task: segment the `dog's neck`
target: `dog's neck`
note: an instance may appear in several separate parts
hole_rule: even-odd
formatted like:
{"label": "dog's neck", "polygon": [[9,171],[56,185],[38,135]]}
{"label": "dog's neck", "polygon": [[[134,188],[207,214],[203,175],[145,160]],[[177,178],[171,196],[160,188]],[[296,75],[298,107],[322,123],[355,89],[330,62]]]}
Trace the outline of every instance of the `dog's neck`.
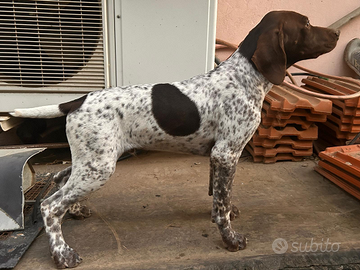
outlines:
{"label": "dog's neck", "polygon": [[256,68],[252,61],[247,58],[241,51],[239,47],[229,58],[219,65],[227,69],[227,73],[237,80],[241,85],[244,85],[244,80],[250,79],[252,83],[263,89],[265,96],[269,92],[273,84],[266,79]]}
{"label": "dog's neck", "polygon": [[252,60],[252,57],[256,49],[256,43],[254,44],[249,44],[249,41],[248,43],[246,38],[243,42],[241,42],[237,50],[235,51],[237,52],[247,59],[248,61],[252,66],[255,70],[258,70],[256,66]]}

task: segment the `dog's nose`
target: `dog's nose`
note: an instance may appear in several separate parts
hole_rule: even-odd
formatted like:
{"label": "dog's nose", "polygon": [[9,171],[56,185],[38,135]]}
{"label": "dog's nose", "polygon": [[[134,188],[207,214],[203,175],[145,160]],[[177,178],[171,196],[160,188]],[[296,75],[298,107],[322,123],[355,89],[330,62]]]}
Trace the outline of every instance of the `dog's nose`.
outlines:
{"label": "dog's nose", "polygon": [[340,30],[339,29],[335,29],[337,30],[334,30],[335,36],[336,34],[337,39],[339,39],[340,34]]}

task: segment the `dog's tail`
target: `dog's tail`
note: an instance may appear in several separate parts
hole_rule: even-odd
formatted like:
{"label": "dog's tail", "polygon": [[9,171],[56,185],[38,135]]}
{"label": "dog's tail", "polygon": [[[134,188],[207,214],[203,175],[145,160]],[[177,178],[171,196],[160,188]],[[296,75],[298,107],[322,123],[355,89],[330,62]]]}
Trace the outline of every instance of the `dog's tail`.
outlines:
{"label": "dog's tail", "polygon": [[54,118],[66,115],[60,110],[59,105],[50,105],[48,106],[44,106],[32,108],[20,109],[16,109],[12,112],[10,112],[11,115],[16,117],[31,118]]}
{"label": "dog's tail", "polygon": [[10,112],[11,115],[15,117],[30,118],[54,118],[63,116],[68,114],[78,109],[82,105],[85,100],[87,96],[86,95],[82,97],[72,101],[56,105],[51,105],[31,108],[21,109],[16,109],[12,112]]}

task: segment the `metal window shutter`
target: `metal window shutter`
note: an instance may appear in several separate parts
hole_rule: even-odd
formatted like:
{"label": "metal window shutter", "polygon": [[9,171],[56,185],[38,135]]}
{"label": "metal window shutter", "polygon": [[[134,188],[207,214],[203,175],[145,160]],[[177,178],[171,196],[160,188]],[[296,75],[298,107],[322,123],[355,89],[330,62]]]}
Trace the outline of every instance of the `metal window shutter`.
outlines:
{"label": "metal window shutter", "polygon": [[104,67],[103,28],[101,0],[43,0],[39,1],[17,0],[0,1],[0,91],[61,92],[78,92],[95,90],[104,88],[105,82]]}

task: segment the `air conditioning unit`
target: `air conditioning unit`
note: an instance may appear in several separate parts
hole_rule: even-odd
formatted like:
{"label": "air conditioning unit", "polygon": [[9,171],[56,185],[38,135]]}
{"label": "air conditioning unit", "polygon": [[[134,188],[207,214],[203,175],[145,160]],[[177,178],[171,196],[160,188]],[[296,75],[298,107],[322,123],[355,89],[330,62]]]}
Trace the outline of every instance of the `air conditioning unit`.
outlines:
{"label": "air conditioning unit", "polygon": [[0,32],[2,38],[0,44],[0,113],[10,111],[17,107],[28,107],[59,103],[82,95],[90,91],[102,89],[108,87],[130,84],[180,80],[205,72],[213,67],[215,44],[216,0],[69,0],[10,0],[0,2]]}

